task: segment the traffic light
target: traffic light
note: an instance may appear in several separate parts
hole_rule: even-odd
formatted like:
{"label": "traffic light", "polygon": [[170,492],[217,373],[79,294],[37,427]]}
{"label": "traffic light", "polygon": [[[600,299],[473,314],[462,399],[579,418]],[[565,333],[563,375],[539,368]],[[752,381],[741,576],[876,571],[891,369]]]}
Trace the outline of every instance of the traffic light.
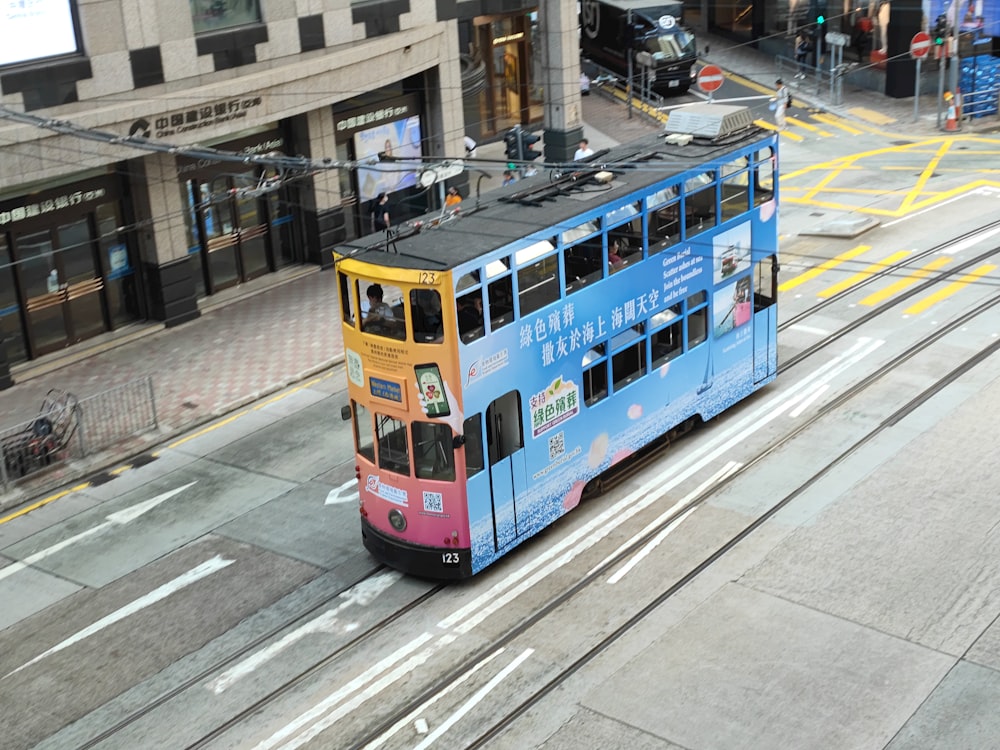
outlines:
{"label": "traffic light", "polygon": [[542,156],[541,152],[537,151],[532,148],[540,139],[540,137],[524,130],[520,131],[521,143],[521,159],[525,161],[530,161],[538,158]]}
{"label": "traffic light", "polygon": [[947,19],[945,15],[941,14],[936,18],[934,33],[934,43],[939,46],[944,44],[945,38],[947,35]]}
{"label": "traffic light", "polygon": [[520,136],[522,132],[519,128],[514,128],[505,132],[504,139],[506,148],[505,153],[508,159],[519,162],[522,158],[521,143]]}

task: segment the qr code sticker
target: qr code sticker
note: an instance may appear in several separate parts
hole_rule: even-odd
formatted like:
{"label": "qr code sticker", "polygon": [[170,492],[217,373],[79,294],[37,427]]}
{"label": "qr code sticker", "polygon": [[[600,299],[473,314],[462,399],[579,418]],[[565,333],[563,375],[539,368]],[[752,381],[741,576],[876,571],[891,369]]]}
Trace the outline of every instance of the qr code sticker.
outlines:
{"label": "qr code sticker", "polygon": [[565,451],[564,432],[560,431],[549,438],[548,445],[549,461],[554,460],[563,454]]}
{"label": "qr code sticker", "polygon": [[423,507],[426,512],[443,513],[443,493],[423,491]]}

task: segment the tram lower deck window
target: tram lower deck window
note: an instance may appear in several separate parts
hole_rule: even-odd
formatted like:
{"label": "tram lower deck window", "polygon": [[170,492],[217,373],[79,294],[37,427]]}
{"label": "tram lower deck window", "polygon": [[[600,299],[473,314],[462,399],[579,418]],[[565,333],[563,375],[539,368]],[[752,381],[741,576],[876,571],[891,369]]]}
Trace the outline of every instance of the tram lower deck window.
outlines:
{"label": "tram lower deck window", "polygon": [[375,462],[374,438],[372,427],[372,415],[364,406],[352,401],[354,416],[353,422],[355,434],[356,452],[373,463]]}
{"label": "tram lower deck window", "polygon": [[584,403],[589,406],[592,405],[605,398],[608,394],[607,361],[603,360],[593,366],[583,371],[583,393]]}
{"label": "tram lower deck window", "polygon": [[453,481],[455,477],[455,463],[451,429],[447,424],[420,422],[413,422],[412,429],[415,473],[418,478],[446,481]]}
{"label": "tram lower deck window", "polygon": [[378,463],[380,468],[404,475],[410,475],[409,454],[406,425],[405,423],[390,416],[376,414],[376,433],[378,445]]}

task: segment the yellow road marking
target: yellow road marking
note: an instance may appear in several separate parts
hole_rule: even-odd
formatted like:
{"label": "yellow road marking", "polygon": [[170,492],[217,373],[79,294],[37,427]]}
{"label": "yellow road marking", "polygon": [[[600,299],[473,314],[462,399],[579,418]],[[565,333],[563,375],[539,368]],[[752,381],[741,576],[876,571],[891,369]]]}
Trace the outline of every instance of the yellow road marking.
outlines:
{"label": "yellow road marking", "polygon": [[826,271],[836,267],[845,262],[861,255],[871,249],[871,245],[859,245],[817,266],[806,271],[799,275],[780,284],[778,288],[780,292],[788,291],[810,280],[819,276]]}
{"label": "yellow road marking", "polygon": [[840,129],[851,134],[858,135],[862,134],[864,131],[848,125],[839,119],[833,116],[824,114],[812,114],[809,116],[813,119],[823,123]]}
{"label": "yellow road marking", "polygon": [[861,271],[837,283],[818,293],[818,297],[824,299],[830,297],[855,285],[875,274],[900,261],[904,260],[910,253],[910,251],[899,251],[884,259],[870,265]]}
{"label": "yellow road marking", "polygon": [[855,107],[847,110],[852,114],[868,122],[878,125],[887,125],[896,122],[896,119],[876,111],[861,107]]}
{"label": "yellow road marking", "polygon": [[91,482],[85,482],[54,494],[4,517],[0,518],[0,525],[9,522],[23,515],[25,515],[54,501],[73,493],[84,490],[91,486]]}
{"label": "yellow road marking", "polygon": [[912,273],[907,277],[900,280],[880,291],[872,294],[862,300],[860,304],[867,306],[874,306],[889,298],[898,294],[921,279],[925,278],[935,271],[951,262],[951,258],[942,256]]}
{"label": "yellow road marking", "polygon": [[810,123],[795,117],[788,117],[787,121],[792,124],[818,134],[823,137],[832,137],[832,134]]}
{"label": "yellow road marking", "polygon": [[939,302],[956,293],[968,285],[996,269],[997,265],[985,264],[971,273],[964,276],[923,300],[904,310],[904,314],[919,314]]}
{"label": "yellow road marking", "polygon": [[927,182],[933,175],[935,169],[940,161],[949,150],[951,145],[950,141],[944,141],[939,147],[936,153],[923,170],[914,186],[909,192],[900,205],[900,210],[907,210],[921,194],[923,188]]}
{"label": "yellow road marking", "polygon": [[772,132],[778,132],[779,136],[783,136],[796,141],[803,141],[804,137],[787,129],[781,130],[774,124],[765,120],[758,119],[753,122],[757,125]]}

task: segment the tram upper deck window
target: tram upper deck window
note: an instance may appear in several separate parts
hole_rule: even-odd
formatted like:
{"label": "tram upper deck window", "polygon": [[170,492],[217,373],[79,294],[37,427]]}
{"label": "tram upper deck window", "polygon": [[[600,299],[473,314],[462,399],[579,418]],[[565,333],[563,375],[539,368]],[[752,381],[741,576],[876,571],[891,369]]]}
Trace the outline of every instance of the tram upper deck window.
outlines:
{"label": "tram upper deck window", "polygon": [[651,354],[652,360],[651,369],[655,370],[682,353],[683,349],[683,336],[682,321],[678,312],[673,308],[662,311],[652,316],[649,322],[650,328],[654,330],[651,336]]}
{"label": "tram upper deck window", "polygon": [[567,293],[574,292],[603,277],[603,259],[602,240],[600,236],[595,236],[564,249],[564,266],[565,286]]}
{"label": "tram upper deck window", "polygon": [[721,220],[725,221],[745,213],[750,207],[749,170],[732,175],[721,182]]}
{"label": "tram upper deck window", "polygon": [[399,287],[358,280],[357,285],[358,296],[361,300],[362,332],[402,340],[406,340],[405,315],[405,307],[403,303],[403,292]]}
{"label": "tram upper deck window", "polygon": [[460,340],[467,343],[483,337],[484,333],[482,290],[478,288],[457,298],[457,317]]}
{"label": "tram upper deck window", "polygon": [[685,226],[685,237],[691,237],[714,226],[718,223],[716,194],[714,172],[706,172],[687,179],[684,184]]}
{"label": "tram upper deck window", "polygon": [[490,326],[491,330],[495,330],[512,322],[514,318],[513,311],[513,288],[510,258],[506,257],[501,259],[492,261],[486,265],[486,273],[488,281],[487,292],[488,298]]}
{"label": "tram upper deck window", "polygon": [[405,423],[387,415],[375,414],[376,435],[378,444],[378,464],[380,468],[400,474],[409,475],[409,453],[406,427]]}
{"label": "tram upper deck window", "polygon": [[769,148],[756,153],[756,167],[754,171],[753,200],[753,205],[757,206],[773,198],[774,190],[774,158],[773,150]]}
{"label": "tram upper deck window", "polygon": [[641,259],[643,242],[641,203],[625,205],[606,215],[606,226],[608,226],[609,272],[614,272],[631,263]]}
{"label": "tram upper deck window", "polygon": [[439,292],[434,289],[412,289],[410,293],[410,305],[414,339],[417,342],[427,342],[440,343],[443,339],[443,324],[441,298]]}
{"label": "tram upper deck window", "polygon": [[[558,256],[551,252],[554,248],[554,243],[542,241],[518,251],[515,256],[518,267],[518,299],[519,314],[523,316],[535,311],[559,299],[560,293],[558,277]],[[546,253],[550,253],[541,258]]]}
{"label": "tram upper deck window", "polygon": [[445,481],[455,481],[455,466],[453,442],[451,428],[445,424],[421,422],[414,421],[412,427],[415,473],[418,478]]}
{"label": "tram upper deck window", "polygon": [[680,225],[680,211],[679,190],[678,186],[669,186],[647,197],[648,230],[648,238],[649,254],[656,253],[679,242],[681,234]]}
{"label": "tram upper deck window", "polygon": [[356,320],[356,299],[351,292],[351,285],[347,276],[343,272],[338,272],[338,288],[342,312],[342,319],[346,323],[354,327]]}

